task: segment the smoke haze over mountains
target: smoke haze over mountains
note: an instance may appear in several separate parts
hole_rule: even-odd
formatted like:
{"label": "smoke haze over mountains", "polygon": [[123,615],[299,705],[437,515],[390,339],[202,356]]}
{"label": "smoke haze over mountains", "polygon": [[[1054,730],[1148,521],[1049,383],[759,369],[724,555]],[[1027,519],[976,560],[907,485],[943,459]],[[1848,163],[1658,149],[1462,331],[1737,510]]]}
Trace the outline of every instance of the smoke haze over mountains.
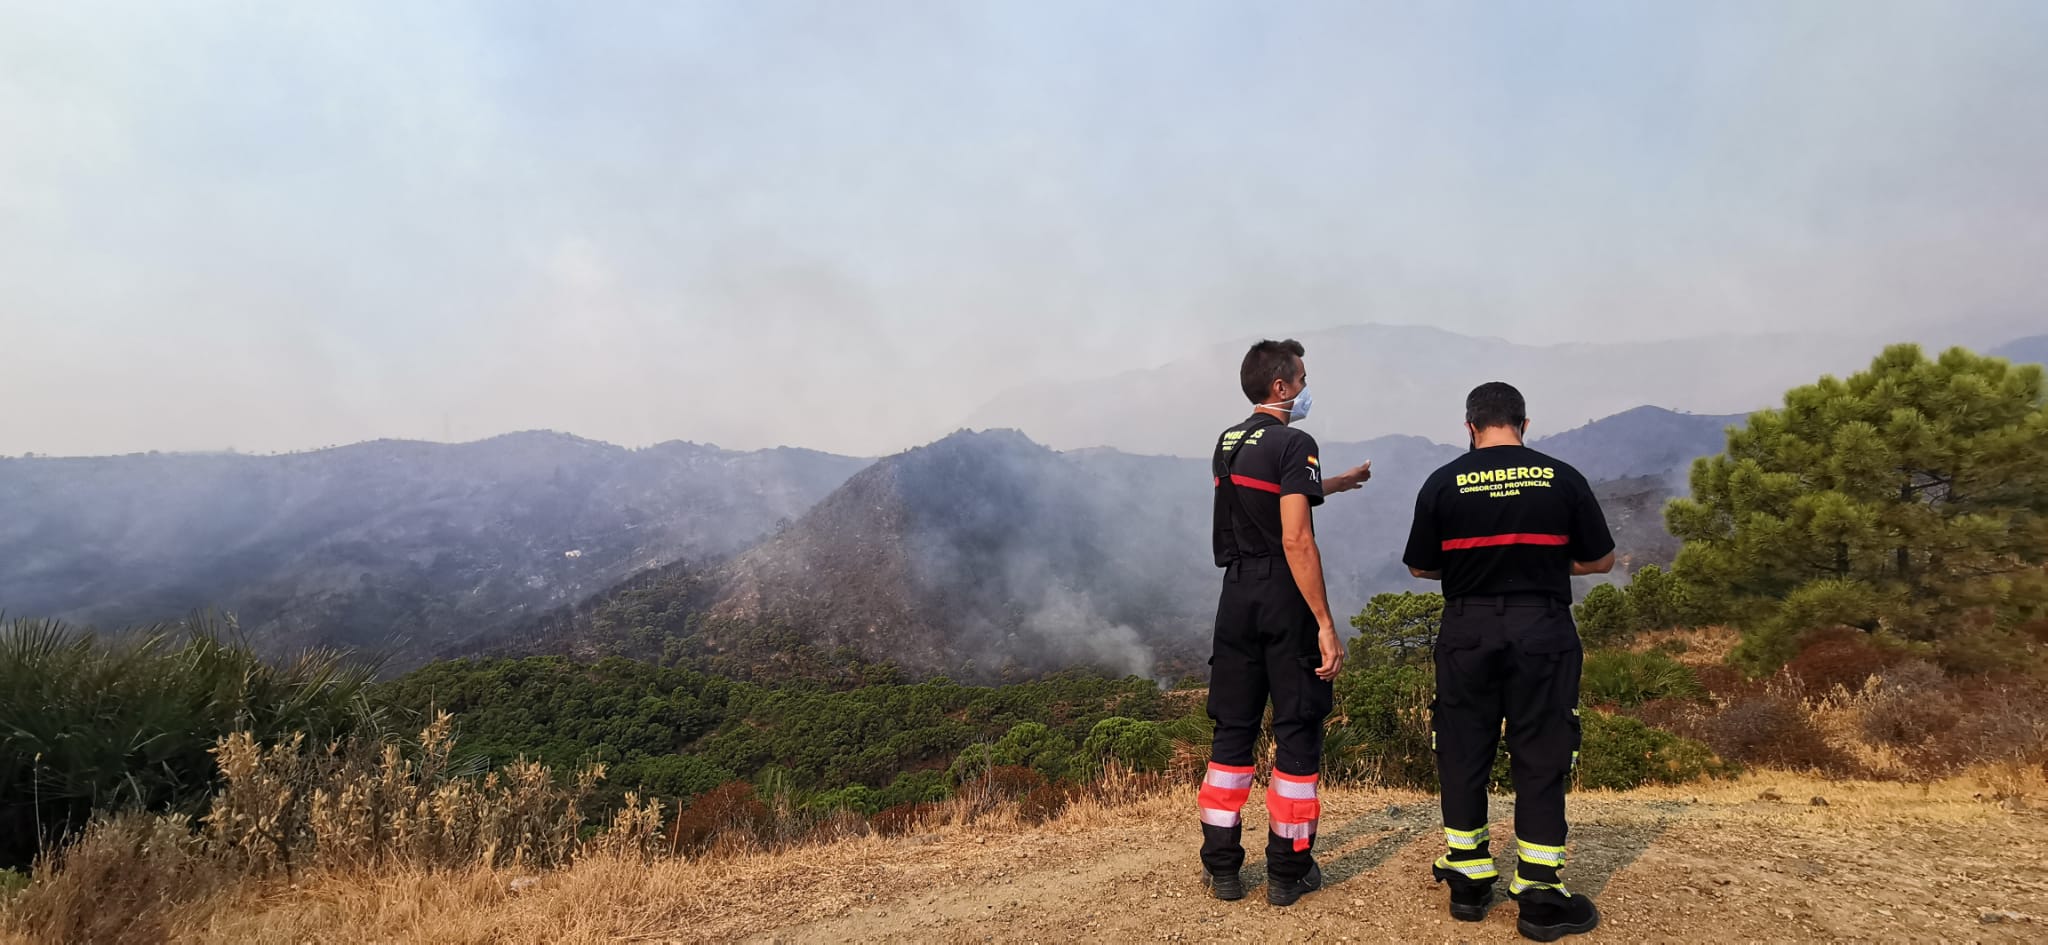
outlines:
{"label": "smoke haze over mountains", "polygon": [[[1417,324],[1530,345],[1782,333],[2000,343],[2047,312],[2048,8],[2038,3],[1900,4],[1843,1],[1805,4],[829,4],[595,6],[563,3],[13,3],[0,10],[0,191],[0,453],[106,454],[151,449],[292,449],[393,437],[458,441],[542,427],[633,445],[677,439],[881,455],[941,437],[1008,389],[1069,385],[1184,360],[1237,338],[1367,324]],[[1633,400],[1717,413],[1755,407],[1699,372],[1713,396],[1690,404],[1630,391]],[[1417,427],[1328,429],[1350,439]]]}

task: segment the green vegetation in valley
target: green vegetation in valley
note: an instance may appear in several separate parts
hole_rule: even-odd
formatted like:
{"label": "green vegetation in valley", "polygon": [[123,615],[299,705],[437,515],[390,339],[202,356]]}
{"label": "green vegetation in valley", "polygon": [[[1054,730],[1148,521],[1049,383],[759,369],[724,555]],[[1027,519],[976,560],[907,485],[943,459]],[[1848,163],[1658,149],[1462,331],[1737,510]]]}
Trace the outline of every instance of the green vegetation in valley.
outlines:
{"label": "green vegetation in valley", "polygon": [[773,782],[807,800],[829,793],[871,810],[924,799],[952,785],[971,746],[990,742],[1000,764],[1030,766],[1051,780],[1075,780],[1088,774],[1094,761],[1082,747],[1152,760],[1158,749],[1139,729],[1095,730],[1105,719],[1148,724],[1168,717],[1167,700],[1151,680],[1072,673],[998,687],[966,686],[946,680],[840,688],[808,683],[772,687],[616,657],[585,665],[553,656],[499,661],[460,660],[431,664],[377,689],[376,698],[400,717],[424,717],[437,709],[454,713],[462,752],[496,766],[524,756],[563,771],[594,761],[609,766],[600,796],[634,790],[651,796],[686,799],[736,779]]}

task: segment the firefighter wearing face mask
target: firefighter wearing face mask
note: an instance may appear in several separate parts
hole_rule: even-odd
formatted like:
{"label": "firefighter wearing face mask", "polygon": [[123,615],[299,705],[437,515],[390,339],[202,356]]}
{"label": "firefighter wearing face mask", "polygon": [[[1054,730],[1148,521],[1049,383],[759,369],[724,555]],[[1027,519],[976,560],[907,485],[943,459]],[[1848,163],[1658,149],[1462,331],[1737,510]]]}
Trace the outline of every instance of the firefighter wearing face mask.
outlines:
{"label": "firefighter wearing face mask", "polygon": [[1301,343],[1290,341],[1261,341],[1247,352],[1240,371],[1241,388],[1255,408],[1251,417],[1221,433],[1213,451],[1215,563],[1226,571],[1215,627],[1207,712],[1215,723],[1212,757],[1199,793],[1204,883],[1217,899],[1234,900],[1243,897],[1241,815],[1256,779],[1254,745],[1270,701],[1276,754],[1268,789],[1267,895],[1270,903],[1284,907],[1320,887],[1322,878],[1311,853],[1320,813],[1318,787],[1324,720],[1332,708],[1332,682],[1342,665],[1343,653],[1328,607],[1310,510],[1328,495],[1356,489],[1370,477],[1370,463],[1340,474],[1323,476],[1315,438],[1293,426],[1308,415],[1311,405]]}

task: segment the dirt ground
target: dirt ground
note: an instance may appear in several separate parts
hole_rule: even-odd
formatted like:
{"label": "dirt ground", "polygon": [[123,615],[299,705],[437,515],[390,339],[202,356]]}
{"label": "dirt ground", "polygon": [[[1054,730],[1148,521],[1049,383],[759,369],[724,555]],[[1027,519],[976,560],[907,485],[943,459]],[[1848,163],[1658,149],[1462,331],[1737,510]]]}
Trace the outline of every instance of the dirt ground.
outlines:
{"label": "dirt ground", "polygon": [[[307,876],[291,887],[243,885],[181,908],[151,941],[270,943],[778,942],[1409,941],[1517,942],[1515,905],[1503,901],[1482,924],[1454,923],[1427,869],[1442,847],[1433,797],[1410,792],[1336,790],[1328,795],[1318,851],[1329,885],[1286,910],[1265,904],[1257,849],[1247,871],[1252,895],[1236,904],[1209,900],[1200,889],[1192,785],[1186,795],[1154,797],[1121,807],[1088,805],[1037,828],[1002,820],[943,826],[897,838],[865,836],[771,853],[650,864],[601,856],[537,877],[506,870]],[[1739,781],[1572,797],[1570,886],[1597,897],[1605,923],[1585,941],[2048,941],[2048,812],[1987,799],[1970,780],[1928,786],[1826,782],[1760,773]],[[1512,849],[1511,810],[1497,799],[1494,850]],[[1247,823],[1263,824],[1255,801]]]}
{"label": "dirt ground", "polygon": [[[1989,804],[1952,786],[1940,794],[1910,786],[1824,784],[1768,777],[1693,789],[1575,797],[1568,885],[1597,897],[1604,923],[1587,941],[2048,940],[2048,816]],[[1430,880],[1428,866],[1442,849],[1433,799],[1415,794],[1344,792],[1329,796],[1318,851],[1329,886],[1287,910],[1265,904],[1257,851],[1245,874],[1253,892],[1241,903],[1220,903],[1204,896],[1193,857],[1199,834],[1184,804],[1149,804],[1124,823],[1071,832],[933,840],[921,855],[893,865],[875,897],[823,919],[760,932],[757,940],[786,942],[871,941],[1518,941],[1513,903],[1498,904],[1482,924],[1453,923],[1444,913],[1445,891]],[[1512,834],[1511,805],[1497,802],[1495,853]]]}

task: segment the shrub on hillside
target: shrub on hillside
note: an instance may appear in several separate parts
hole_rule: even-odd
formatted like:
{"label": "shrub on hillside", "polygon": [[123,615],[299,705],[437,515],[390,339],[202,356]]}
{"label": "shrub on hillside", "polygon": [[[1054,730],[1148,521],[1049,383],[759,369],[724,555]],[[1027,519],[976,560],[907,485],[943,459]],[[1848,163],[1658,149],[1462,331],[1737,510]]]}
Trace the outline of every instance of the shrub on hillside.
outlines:
{"label": "shrub on hillside", "polygon": [[1986,609],[1969,614],[1935,644],[1934,659],[1945,669],[1964,676],[2006,672],[2041,675],[2048,652],[2025,624],[2000,621],[1995,614]]}
{"label": "shrub on hillside", "polygon": [[757,795],[754,785],[745,781],[734,781],[699,796],[677,816],[670,830],[675,851],[685,854],[700,854],[720,845],[736,846],[751,843],[768,832],[773,825],[770,811]]}
{"label": "shrub on hillside", "polygon": [[1580,788],[1624,790],[1647,784],[1679,784],[1706,778],[1731,777],[1737,768],[1721,760],[1706,744],[1649,726],[1636,719],[1589,710],[1582,715],[1582,748],[1574,779]]}
{"label": "shrub on hillside", "polygon": [[905,835],[919,828],[940,813],[940,805],[932,802],[911,802],[888,807],[878,812],[869,822],[877,834],[890,837]]}
{"label": "shrub on hillside", "polygon": [[827,815],[837,811],[845,811],[864,816],[869,815],[880,809],[880,792],[863,785],[856,784],[812,795],[800,807],[805,813],[816,815]]}
{"label": "shrub on hillside", "polygon": [[1581,685],[1582,699],[1586,704],[1633,707],[1654,699],[1682,699],[1700,696],[1704,691],[1691,669],[1662,654],[1651,652],[1639,653],[1622,650],[1601,650],[1586,654]]}
{"label": "shrub on hillside", "polygon": [[665,755],[621,766],[623,776],[638,784],[641,792],[651,796],[687,799],[738,779],[735,773],[701,756],[689,755]]}
{"label": "shrub on hillside", "polygon": [[1871,743],[1912,750],[1952,732],[1960,720],[1963,707],[1955,687],[1937,666],[1919,660],[1910,660],[1892,667],[1866,682],[1866,699],[1862,719],[1862,735]]}
{"label": "shrub on hillside", "polygon": [[1627,638],[1632,629],[1628,603],[1623,591],[1612,584],[1601,584],[1591,589],[1573,611],[1583,645],[1589,650],[1618,644]]}
{"label": "shrub on hillside", "polygon": [[877,808],[884,809],[916,804],[942,801],[951,793],[952,785],[948,772],[936,768],[902,773],[877,794],[874,802]]}
{"label": "shrub on hillside", "polygon": [[2006,771],[2007,796],[2018,793],[2017,784],[2026,781],[2029,770],[2042,780],[2048,780],[2048,692],[2036,687],[1998,685],[1977,692],[1965,694],[1966,712],[1951,739],[1972,749],[1971,761],[1988,763]]}
{"label": "shrub on hillside", "polygon": [[1905,658],[1907,654],[1896,645],[1888,645],[1870,633],[1851,627],[1832,627],[1813,632],[1806,637],[1797,655],[1785,665],[1786,674],[1797,681],[1803,694],[1810,698],[1826,697],[1839,686],[1852,693],[1860,690],[1868,679]]}
{"label": "shrub on hillside", "polygon": [[979,778],[990,768],[1000,766],[1022,766],[1035,770],[1048,781],[1075,780],[1086,772],[1087,766],[1074,743],[1040,722],[1024,722],[1015,726],[992,744],[973,746],[960,753],[949,773],[956,784],[963,784]]}
{"label": "shrub on hillside", "polygon": [[1684,582],[1657,565],[1647,565],[1633,573],[1625,592],[1629,625],[1633,630],[1665,630],[1691,627],[1699,623],[1699,611],[1690,589]]}
{"label": "shrub on hillside", "polygon": [[1803,704],[1797,691],[1781,677],[1767,684],[1754,684],[1724,696],[1719,710],[1702,716],[1688,734],[1698,737],[1722,757],[1744,764],[1816,771],[1833,775],[1857,773],[1849,760],[1829,744]]}
{"label": "shrub on hillside", "polygon": [[1103,765],[1114,764],[1139,772],[1158,772],[1164,770],[1172,758],[1174,748],[1172,740],[1158,723],[1121,717],[1113,717],[1097,722],[1082,745],[1081,752],[1091,766],[1091,773],[1098,773]]}
{"label": "shrub on hillside", "polygon": [[991,800],[1002,801],[1016,800],[1049,782],[1044,776],[1031,768],[1011,765],[1000,765],[987,770],[974,786]]}
{"label": "shrub on hillside", "polygon": [[1436,777],[1429,713],[1434,693],[1434,676],[1427,666],[1382,663],[1347,669],[1336,682],[1337,721],[1326,734],[1326,752],[1338,772],[1392,786],[1434,788]]}
{"label": "shrub on hillside", "polygon": [[1071,785],[1049,784],[1039,784],[1019,801],[1018,818],[1026,824],[1040,824],[1058,816],[1070,806],[1076,791]]}
{"label": "shrub on hillside", "polygon": [[281,664],[266,663],[234,635],[233,623],[200,616],[138,634],[101,637],[51,621],[15,620],[0,624],[0,750],[0,866],[25,864],[40,844],[83,827],[94,811],[132,808],[195,814],[204,808],[217,783],[212,750],[220,737],[246,730],[262,741],[276,742],[295,732],[305,733],[308,745],[321,745],[376,724],[362,696],[377,667],[352,662],[335,653],[315,652]]}

